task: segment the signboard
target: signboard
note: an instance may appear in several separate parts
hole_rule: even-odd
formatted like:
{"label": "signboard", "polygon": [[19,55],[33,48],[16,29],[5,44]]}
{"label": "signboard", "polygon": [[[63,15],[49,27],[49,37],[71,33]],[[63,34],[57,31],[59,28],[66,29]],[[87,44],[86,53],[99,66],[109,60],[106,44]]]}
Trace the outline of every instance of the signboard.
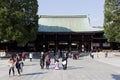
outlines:
{"label": "signboard", "polygon": [[93,46],[99,47],[101,45],[98,43],[93,43]]}
{"label": "signboard", "polygon": [[106,47],[110,47],[110,43],[103,43],[103,46]]}

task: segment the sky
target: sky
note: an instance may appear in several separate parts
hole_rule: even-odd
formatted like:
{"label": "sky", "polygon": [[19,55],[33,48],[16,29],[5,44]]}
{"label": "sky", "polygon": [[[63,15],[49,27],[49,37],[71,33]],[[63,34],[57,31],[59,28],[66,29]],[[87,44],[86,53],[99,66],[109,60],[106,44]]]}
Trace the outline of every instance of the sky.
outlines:
{"label": "sky", "polygon": [[39,6],[38,11],[38,15],[88,15],[88,16],[90,19],[91,26],[103,26],[104,18],[104,0],[38,0],[38,4]]}

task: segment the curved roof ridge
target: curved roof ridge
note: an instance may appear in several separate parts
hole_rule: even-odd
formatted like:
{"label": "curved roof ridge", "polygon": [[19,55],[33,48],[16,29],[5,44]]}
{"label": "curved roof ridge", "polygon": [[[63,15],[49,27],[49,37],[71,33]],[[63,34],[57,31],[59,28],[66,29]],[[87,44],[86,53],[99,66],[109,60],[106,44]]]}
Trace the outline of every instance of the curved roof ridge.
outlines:
{"label": "curved roof ridge", "polygon": [[40,15],[40,18],[87,18],[87,15]]}

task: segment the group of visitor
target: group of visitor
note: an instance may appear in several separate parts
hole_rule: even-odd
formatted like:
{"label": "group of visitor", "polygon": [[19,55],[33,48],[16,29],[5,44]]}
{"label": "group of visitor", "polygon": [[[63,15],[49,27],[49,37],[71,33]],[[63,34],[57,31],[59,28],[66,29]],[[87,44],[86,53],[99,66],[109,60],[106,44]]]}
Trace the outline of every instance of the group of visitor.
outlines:
{"label": "group of visitor", "polygon": [[[10,64],[8,64],[9,68],[9,76],[11,76],[11,72],[12,72],[14,77],[15,74],[15,70],[14,70],[16,67],[19,76],[20,74],[21,76],[21,72],[23,72],[23,68],[24,64],[23,61],[25,61],[25,53],[24,52],[21,54],[16,54],[15,56],[11,56],[9,59],[8,63]],[[44,69],[46,65],[46,69],[49,69],[49,67],[51,63],[51,56],[49,52],[43,53],[45,52],[41,52],[40,55],[40,65],[41,69]],[[64,52],[61,58],[62,58],[61,62],[62,61],[61,65],[62,65],[64,70],[68,69],[67,68],[68,56],[68,52]],[[60,60],[57,54],[55,54],[54,57],[54,68],[55,70],[59,70],[60,68],[59,66],[60,62],[59,64]],[[33,53],[31,52],[30,51],[29,56],[30,62],[32,62],[33,57]]]}
{"label": "group of visitor", "polygon": [[[49,68],[51,61],[51,55],[47,52],[48,53],[41,52],[40,57],[40,63],[41,69],[44,69],[45,63],[46,65],[46,69],[50,69]],[[67,69],[67,65],[68,53],[64,53],[63,57],[62,58],[62,65],[64,70]],[[57,54],[55,55],[54,56],[54,66],[55,70],[59,70],[60,69],[59,64],[59,58]]]}
{"label": "group of visitor", "polygon": [[12,71],[14,77],[15,74],[15,72],[14,68],[16,67],[18,73],[20,76],[22,71],[23,73],[23,69],[24,63],[23,62],[25,59],[25,54],[23,52],[22,55],[18,54],[17,53],[14,57],[13,55],[9,58],[8,62],[9,70],[9,76],[10,76]]}

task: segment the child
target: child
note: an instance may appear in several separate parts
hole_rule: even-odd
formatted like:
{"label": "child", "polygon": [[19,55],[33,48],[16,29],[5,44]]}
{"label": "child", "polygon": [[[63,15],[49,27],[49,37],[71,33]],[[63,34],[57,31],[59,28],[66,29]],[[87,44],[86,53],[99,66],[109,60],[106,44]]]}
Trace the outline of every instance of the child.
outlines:
{"label": "child", "polygon": [[55,63],[55,70],[59,70],[59,60],[56,60]]}

